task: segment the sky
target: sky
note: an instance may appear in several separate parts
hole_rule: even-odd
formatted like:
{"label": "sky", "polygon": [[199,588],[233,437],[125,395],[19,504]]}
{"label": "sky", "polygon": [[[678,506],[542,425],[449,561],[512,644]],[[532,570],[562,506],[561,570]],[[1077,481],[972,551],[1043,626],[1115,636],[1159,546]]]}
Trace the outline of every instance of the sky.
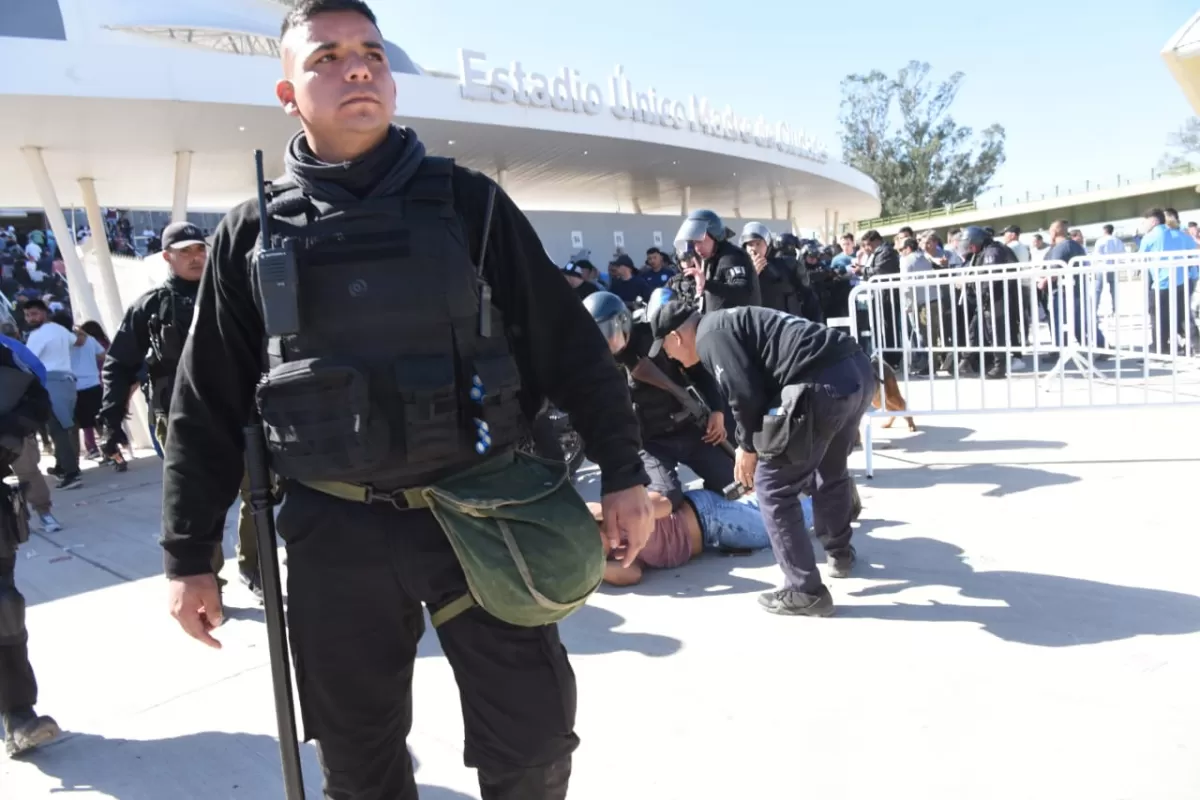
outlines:
{"label": "sky", "polygon": [[673,96],[703,95],[720,107],[731,104],[737,114],[787,122],[821,139],[840,159],[839,120],[840,82],[846,75],[879,69],[891,75],[911,60],[929,61],[936,79],[961,71],[966,75],[951,113],[958,122],[980,130],[998,121],[1007,131],[1006,159],[984,200],[1053,192],[1055,188],[1114,185],[1117,175],[1148,177],[1166,148],[1167,138],[1193,113],[1159,55],[1165,43],[1197,10],[1189,0],[1143,0],[1139,3],[1009,0],[1001,4],[919,0],[905,4],[866,0],[847,5],[789,0],[641,0],[484,2],[480,0],[372,0],[384,33],[422,66],[457,73],[458,47],[485,52],[491,65],[519,59],[527,71],[550,72],[568,66],[604,87],[619,63],[634,83]]}

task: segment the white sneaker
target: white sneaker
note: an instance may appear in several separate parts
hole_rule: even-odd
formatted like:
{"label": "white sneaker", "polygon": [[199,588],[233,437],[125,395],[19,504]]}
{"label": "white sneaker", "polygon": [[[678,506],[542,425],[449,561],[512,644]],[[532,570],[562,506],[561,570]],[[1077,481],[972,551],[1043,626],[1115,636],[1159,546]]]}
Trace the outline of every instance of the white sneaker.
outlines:
{"label": "white sneaker", "polygon": [[39,513],[38,515],[43,531],[48,533],[52,533],[62,531],[63,527],[52,514],[48,513]]}

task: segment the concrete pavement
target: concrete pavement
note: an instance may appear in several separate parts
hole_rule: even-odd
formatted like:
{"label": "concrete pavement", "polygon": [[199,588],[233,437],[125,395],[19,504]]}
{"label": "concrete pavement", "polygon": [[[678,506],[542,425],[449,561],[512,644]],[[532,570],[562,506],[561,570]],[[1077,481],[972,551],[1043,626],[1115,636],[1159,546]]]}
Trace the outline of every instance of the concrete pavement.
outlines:
{"label": "concrete pavement", "polygon": [[[855,577],[831,584],[839,614],[820,620],[775,617],[759,611],[754,596],[779,578],[769,553],[743,558],[706,557],[682,569],[653,573],[640,587],[603,591],[561,628],[579,680],[578,751],[571,797],[577,800],[807,797],[842,798],[1180,800],[1200,797],[1200,592],[1196,497],[1200,489],[1200,432],[1195,408],[1156,407],[1115,411],[917,418],[918,433],[876,428],[875,479],[859,481],[866,510],[857,537],[861,567]],[[56,493],[56,512],[67,530],[31,540],[18,563],[18,582],[28,599],[32,657],[43,690],[39,711],[55,715],[68,734],[23,763],[0,760],[0,799],[39,800],[67,791],[74,797],[167,800],[282,797],[263,624],[250,595],[232,580],[220,652],[188,640],[166,615],[158,549],[159,461],[139,459],[125,475],[89,470],[79,491]],[[425,636],[416,672],[413,749],[424,800],[478,798],[474,775],[461,764],[462,727],[453,676],[432,635]],[[303,748],[310,797],[319,797],[319,773],[311,746]],[[232,513],[226,531],[227,577],[234,578]],[[594,496],[597,476],[585,473],[580,491]]]}

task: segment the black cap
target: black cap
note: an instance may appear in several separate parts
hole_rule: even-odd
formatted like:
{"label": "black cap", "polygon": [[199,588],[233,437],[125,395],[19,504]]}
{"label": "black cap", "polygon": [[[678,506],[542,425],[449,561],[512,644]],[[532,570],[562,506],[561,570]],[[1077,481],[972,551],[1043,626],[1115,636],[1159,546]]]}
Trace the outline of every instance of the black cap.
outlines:
{"label": "black cap", "polygon": [[1020,236],[1022,232],[1020,226],[1016,225],[1008,225],[1001,233],[1007,234],[1011,233]]}
{"label": "black cap", "polygon": [[656,357],[662,350],[666,336],[677,330],[696,313],[696,309],[678,297],[670,288],[662,287],[653,293],[649,302],[646,315],[654,340],[649,351],[650,358]]}
{"label": "black cap", "polygon": [[177,222],[169,225],[164,229],[161,242],[163,249],[178,249],[197,244],[207,245],[207,241],[202,231],[196,226],[189,222]]}
{"label": "black cap", "polygon": [[636,266],[630,256],[622,253],[612,260],[609,265],[610,267],[623,266],[630,268],[632,270],[636,270]]}

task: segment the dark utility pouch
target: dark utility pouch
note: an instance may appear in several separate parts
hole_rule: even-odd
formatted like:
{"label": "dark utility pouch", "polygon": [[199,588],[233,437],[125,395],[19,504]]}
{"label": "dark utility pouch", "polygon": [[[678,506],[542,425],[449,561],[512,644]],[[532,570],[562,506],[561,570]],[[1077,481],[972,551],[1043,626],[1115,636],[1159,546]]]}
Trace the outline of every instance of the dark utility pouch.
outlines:
{"label": "dark utility pouch", "polygon": [[436,463],[458,453],[465,428],[460,417],[458,394],[453,357],[446,355],[431,356],[405,356],[395,363],[395,380],[402,410],[403,444],[406,461],[410,464]]}
{"label": "dark utility pouch", "polygon": [[515,363],[509,354],[492,356],[477,356],[473,361],[474,373],[480,377],[485,391],[482,407],[482,417],[488,425],[494,446],[515,442],[522,435],[522,414],[519,402],[520,376]]}
{"label": "dark utility pouch", "polygon": [[317,358],[285,363],[273,368],[257,389],[257,399],[274,468],[278,473],[297,480],[341,480],[379,465],[388,454],[390,441],[387,419],[371,402],[369,381],[366,372],[349,362],[327,358]]}
{"label": "dark utility pouch", "polygon": [[781,402],[776,414],[767,415],[762,418],[762,426],[759,432],[753,435],[753,444],[760,457],[766,460],[784,458],[790,463],[801,463],[809,458],[813,447],[814,431],[811,409],[811,386],[804,384],[785,387],[781,395]]}
{"label": "dark utility pouch", "polygon": [[6,484],[1,489],[0,502],[3,506],[0,510],[0,525],[3,529],[0,533],[0,537],[7,545],[0,544],[0,552],[15,548],[29,540],[30,534],[28,509],[22,491],[17,488]]}

